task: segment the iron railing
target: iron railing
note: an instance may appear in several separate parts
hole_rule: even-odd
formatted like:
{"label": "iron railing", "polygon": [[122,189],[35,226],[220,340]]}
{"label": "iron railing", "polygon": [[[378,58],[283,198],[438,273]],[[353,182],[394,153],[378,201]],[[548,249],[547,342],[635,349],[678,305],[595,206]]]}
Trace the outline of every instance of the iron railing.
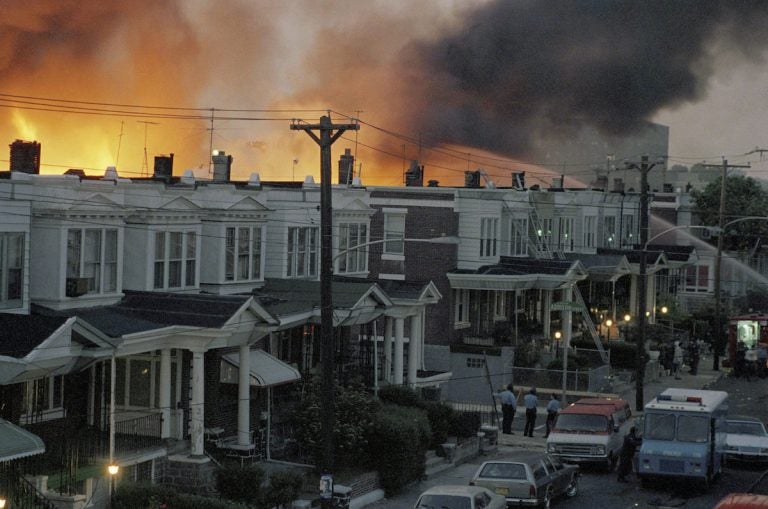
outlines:
{"label": "iron railing", "polygon": [[0,464],[0,485],[7,502],[6,506],[15,509],[57,509],[55,505],[42,493],[38,490],[34,484],[24,477],[18,469],[8,463]]}

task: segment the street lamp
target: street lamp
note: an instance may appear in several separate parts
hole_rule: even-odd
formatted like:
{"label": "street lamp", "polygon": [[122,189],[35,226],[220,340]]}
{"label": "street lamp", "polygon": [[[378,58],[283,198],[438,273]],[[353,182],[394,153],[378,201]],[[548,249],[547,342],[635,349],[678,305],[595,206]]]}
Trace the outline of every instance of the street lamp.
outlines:
{"label": "street lamp", "polygon": [[113,503],[114,494],[115,490],[115,479],[119,471],[119,466],[115,464],[110,464],[107,468],[108,472],[110,476],[109,495],[109,507],[112,508],[114,504]]}
{"label": "street lamp", "polygon": [[562,337],[562,333],[559,331],[555,331],[554,336],[555,341],[554,350],[555,358],[557,358],[557,353],[559,348],[559,344]]}
{"label": "street lamp", "polygon": [[623,318],[625,323],[625,339],[624,337],[625,343],[629,338],[629,327],[631,319],[631,315],[629,314],[625,314]]}
{"label": "street lamp", "polygon": [[6,500],[4,497],[0,497],[0,509],[4,509],[6,506]]}
{"label": "street lamp", "polygon": [[611,319],[607,319],[605,322],[605,326],[607,327],[607,341],[610,342],[611,330],[612,324],[613,326],[613,322]]}

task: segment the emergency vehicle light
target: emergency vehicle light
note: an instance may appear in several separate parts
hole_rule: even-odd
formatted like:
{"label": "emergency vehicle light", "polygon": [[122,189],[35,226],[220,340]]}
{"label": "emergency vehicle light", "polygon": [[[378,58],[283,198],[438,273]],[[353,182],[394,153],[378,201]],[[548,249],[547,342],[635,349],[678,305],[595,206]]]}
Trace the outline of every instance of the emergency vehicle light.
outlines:
{"label": "emergency vehicle light", "polygon": [[689,396],[671,395],[659,395],[657,398],[658,401],[663,401],[686,402],[702,404],[702,398],[700,397]]}

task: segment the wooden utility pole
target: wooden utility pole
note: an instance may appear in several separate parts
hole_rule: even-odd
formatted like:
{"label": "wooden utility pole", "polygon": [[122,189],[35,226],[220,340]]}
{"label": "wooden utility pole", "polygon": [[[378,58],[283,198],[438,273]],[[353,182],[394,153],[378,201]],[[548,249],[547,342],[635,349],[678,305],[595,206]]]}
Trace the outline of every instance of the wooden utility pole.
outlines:
{"label": "wooden utility pole", "polygon": [[[321,427],[323,446],[321,473],[331,474],[334,466],[334,442],[333,438],[334,422],[334,349],[332,287],[332,198],[331,175],[331,146],[346,130],[359,130],[359,123],[333,124],[329,115],[321,116],[319,124],[306,124],[295,119],[289,128],[293,130],[304,130],[320,147],[321,185],[320,205],[321,217],[321,258],[320,287],[321,327],[321,362],[322,370],[321,393]],[[331,500],[322,499],[323,508],[331,508]],[[318,130],[319,136],[313,132]]]}
{"label": "wooden utility pole", "polygon": [[720,358],[724,352],[723,330],[721,303],[721,265],[724,233],[726,193],[726,181],[728,168],[750,168],[750,165],[729,165],[726,159],[723,160],[721,165],[701,165],[710,168],[721,167],[721,183],[719,213],[719,234],[717,242],[717,247],[714,270],[715,317],[715,331],[713,355],[713,370],[718,371],[720,364]]}

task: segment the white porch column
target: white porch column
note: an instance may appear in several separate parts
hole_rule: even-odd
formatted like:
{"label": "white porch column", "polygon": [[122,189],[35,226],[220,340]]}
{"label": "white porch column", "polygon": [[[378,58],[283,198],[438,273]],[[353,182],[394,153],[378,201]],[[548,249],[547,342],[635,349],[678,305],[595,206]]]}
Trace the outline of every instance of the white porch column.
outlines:
{"label": "white porch column", "polygon": [[250,445],[250,348],[248,344],[240,346],[239,353],[238,399],[237,439],[237,445]]}
{"label": "white porch column", "polygon": [[421,312],[420,312],[410,318],[410,338],[408,348],[408,359],[407,382],[410,387],[414,389],[417,379],[417,372],[419,361],[420,346],[422,342],[422,319]]}
{"label": "white porch column", "polygon": [[201,351],[193,351],[192,366],[192,399],[190,403],[190,414],[191,456],[204,456],[204,353]]}
{"label": "white porch column", "polygon": [[[561,404],[565,406],[567,404],[567,382],[568,360],[568,355],[572,334],[572,311],[569,308],[561,313],[562,320],[563,366],[562,387]],[[572,301],[572,295],[573,289],[570,287],[563,290],[563,301],[568,302]]]}
{"label": "white porch column", "polygon": [[542,296],[543,300],[543,314],[542,318],[543,326],[543,333],[545,338],[552,339],[551,330],[551,312],[552,298],[553,290],[543,290]]}
{"label": "white porch column", "polygon": [[395,318],[394,331],[395,329],[395,339],[393,357],[393,384],[398,385],[403,385],[404,351],[404,318]]}
{"label": "white porch column", "polygon": [[384,357],[383,374],[383,379],[388,382],[392,382],[392,346],[393,324],[393,317],[385,317],[385,324],[383,342]]}
{"label": "white porch column", "polygon": [[161,434],[161,438],[171,438],[171,350],[167,348],[161,350],[160,367],[159,405],[161,410],[162,419]]}

